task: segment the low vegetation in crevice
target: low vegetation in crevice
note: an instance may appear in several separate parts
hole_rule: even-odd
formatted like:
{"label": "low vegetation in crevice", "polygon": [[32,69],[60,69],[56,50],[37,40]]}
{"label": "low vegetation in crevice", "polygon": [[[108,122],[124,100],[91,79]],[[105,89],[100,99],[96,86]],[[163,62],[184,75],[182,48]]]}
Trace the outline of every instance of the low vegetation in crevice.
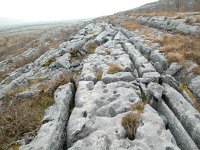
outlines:
{"label": "low vegetation in crevice", "polygon": [[144,109],[145,103],[141,102],[136,102],[138,103],[134,103],[130,108],[130,112],[122,118],[122,125],[124,128],[126,132],[127,137],[131,140],[133,140],[135,136],[138,126],[139,127],[141,119],[140,120],[141,114],[142,114]]}
{"label": "low vegetation in crevice", "polygon": [[192,93],[188,87],[188,83],[184,83],[186,82],[180,84],[180,88],[188,94],[188,95],[192,100],[194,104],[196,109],[200,112],[200,102],[198,101],[196,96]]}
{"label": "low vegetation in crevice", "polygon": [[[53,104],[54,93],[57,88],[61,85],[71,82],[76,86],[76,84],[75,77],[77,73],[66,72],[68,73],[63,73],[57,76],[56,78],[49,81],[44,82],[38,87],[39,93],[24,98],[20,98],[20,100],[16,100],[15,98],[16,94],[20,93],[28,89],[29,88],[28,86],[20,87],[11,90],[7,93],[5,99],[4,97],[3,103],[1,107],[3,107],[2,110],[0,118],[0,150],[8,149],[10,148],[17,147],[15,142],[22,139],[25,135],[30,134],[34,137],[42,124],[42,120],[45,110],[46,109]],[[38,80],[33,80],[29,82],[29,86],[38,82]]]}
{"label": "low vegetation in crevice", "polygon": [[107,72],[109,74],[114,74],[120,72],[124,71],[123,70],[122,67],[116,64],[113,64],[109,65]]}
{"label": "low vegetation in crevice", "polygon": [[[190,61],[194,62],[200,66],[200,37],[186,36],[177,34],[175,35],[165,35],[161,37],[158,37],[153,41],[160,44],[161,45],[160,50],[160,51],[165,53],[167,58],[170,63],[173,62],[177,62],[184,66],[186,61]],[[199,74],[200,72],[200,68],[198,67],[196,67],[193,71],[195,72],[193,73]]]}
{"label": "low vegetation in crevice", "polygon": [[101,71],[96,71],[95,74],[97,81],[100,81],[102,77],[103,72]]}
{"label": "low vegetation in crevice", "polygon": [[56,61],[56,57],[52,57],[50,58],[46,61],[43,63],[42,67],[47,67],[52,63]]}
{"label": "low vegetation in crevice", "polygon": [[78,49],[71,49],[69,53],[71,55],[70,62],[70,63],[78,61],[82,61],[85,57],[86,56],[82,55]]}
{"label": "low vegetation in crevice", "polygon": [[24,101],[21,100],[12,105],[7,106],[6,111],[3,112],[0,117],[0,146],[2,150],[13,146],[12,144],[16,141],[21,139],[24,135],[26,133],[31,133],[35,135],[37,131],[41,125],[41,121],[44,114],[45,109],[51,105],[52,105],[53,101],[53,97],[51,94],[47,93],[41,93],[40,95],[22,100]]}
{"label": "low vegetation in crevice", "polygon": [[86,45],[88,55],[89,54],[94,54],[97,47],[99,47],[99,44],[98,44],[94,42],[95,43],[90,43]]}

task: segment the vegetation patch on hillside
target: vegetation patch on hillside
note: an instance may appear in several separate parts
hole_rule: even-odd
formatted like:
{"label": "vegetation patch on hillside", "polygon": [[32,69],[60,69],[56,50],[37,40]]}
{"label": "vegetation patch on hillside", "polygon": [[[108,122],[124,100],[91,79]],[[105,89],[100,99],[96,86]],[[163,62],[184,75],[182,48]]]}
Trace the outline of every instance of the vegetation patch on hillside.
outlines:
{"label": "vegetation patch on hillside", "polygon": [[153,41],[158,43],[161,45],[160,50],[162,52],[166,53],[167,58],[169,61],[170,62],[178,62],[183,65],[184,65],[185,61],[189,60],[190,61],[197,63],[199,66],[197,67],[193,70],[196,74],[200,74],[200,41],[200,37],[187,36],[181,35],[175,34],[177,35],[165,35],[161,37],[158,37]]}
{"label": "vegetation patch on hillside", "polygon": [[[16,99],[16,94],[20,93],[26,90],[28,90],[29,86],[20,87],[10,90],[6,95],[6,96],[3,101],[2,107],[2,111],[0,115],[0,150],[3,149],[2,150],[15,147],[15,143],[17,140],[21,140],[25,135],[26,134],[30,134],[34,137],[42,124],[42,120],[45,110],[46,109],[53,104],[54,93],[57,88],[61,85],[63,85],[70,82],[74,83],[75,86],[76,84],[74,77],[75,79],[75,73],[74,73],[66,72],[68,73],[63,73],[61,74],[55,79],[41,83],[37,90],[41,91],[33,96],[29,96],[25,98],[20,98],[20,100]],[[33,80],[33,84],[38,82],[36,81],[38,80],[34,81]],[[30,84],[32,83],[31,81]]]}

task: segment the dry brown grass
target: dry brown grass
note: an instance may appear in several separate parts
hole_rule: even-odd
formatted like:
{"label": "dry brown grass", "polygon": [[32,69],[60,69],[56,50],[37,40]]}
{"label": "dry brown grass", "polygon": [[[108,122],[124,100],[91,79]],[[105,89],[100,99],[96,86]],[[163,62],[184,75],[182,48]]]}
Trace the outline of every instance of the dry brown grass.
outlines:
{"label": "dry brown grass", "polygon": [[144,109],[145,103],[141,102],[138,102],[132,105],[131,106],[131,111],[140,111],[138,112],[142,113]]}
{"label": "dry brown grass", "polygon": [[200,66],[195,67],[192,71],[193,72],[196,74],[200,74]]}
{"label": "dry brown grass", "polygon": [[175,14],[172,12],[153,12],[149,13],[132,13],[128,15],[133,16],[142,16],[147,17],[160,16],[173,17]]}
{"label": "dry brown grass", "polygon": [[76,84],[75,77],[79,74],[69,72],[67,73],[63,73],[56,77],[56,79],[45,82],[40,85],[39,89],[43,90],[46,93],[54,93],[55,90],[61,85],[63,85],[67,83],[72,82],[75,86]]}
{"label": "dry brown grass", "polygon": [[145,28],[140,28],[141,32],[146,36],[147,36],[152,33],[152,29],[148,27],[143,27]]}
{"label": "dry brown grass", "polygon": [[8,149],[11,145],[14,142],[24,136],[25,133],[32,133],[35,135],[37,131],[41,125],[41,121],[44,113],[44,110],[51,105],[53,101],[53,97],[49,94],[43,93],[38,96],[28,99],[23,100],[25,101],[19,101],[13,105],[7,107],[6,111],[0,116],[0,136],[0,149]]}
{"label": "dry brown grass", "polygon": [[94,53],[96,49],[99,45],[96,43],[91,43],[87,45],[86,44],[87,51],[88,49],[88,54],[94,54]]}
{"label": "dry brown grass", "polygon": [[122,125],[124,128],[126,132],[127,136],[130,140],[133,140],[135,136],[135,134],[140,122],[140,113],[138,112],[130,112],[130,113],[123,117],[122,120]]}
{"label": "dry brown grass", "polygon": [[108,74],[114,74],[122,71],[123,70],[120,66],[115,64],[111,64],[108,68],[108,72],[107,70]]}
{"label": "dry brown grass", "polygon": [[185,21],[185,23],[191,25],[195,23],[200,23],[200,16],[198,15],[199,16],[194,16],[190,18],[187,18]]}
{"label": "dry brown grass", "polygon": [[[25,133],[29,133],[30,132],[36,134],[37,131],[41,125],[41,122],[45,109],[51,105],[52,105],[53,101],[53,94],[57,88],[61,85],[71,82],[75,84],[76,86],[75,75],[76,73],[72,74],[74,73],[66,72],[68,73],[63,73],[61,74],[54,80],[47,81],[41,84],[41,86],[37,89],[41,91],[36,96],[32,96],[24,98],[21,98],[20,101],[14,99],[16,94],[26,90],[29,87],[21,87],[11,90],[7,93],[2,105],[2,113],[0,117],[0,149],[6,149],[11,146],[11,144],[17,140],[19,140],[23,137]],[[38,83],[38,80],[33,80],[28,82],[30,83],[28,84],[33,84]]]}
{"label": "dry brown grass", "polygon": [[133,30],[141,28],[141,26],[139,22],[134,20],[130,20],[123,22],[119,25],[122,27],[130,31]]}
{"label": "dry brown grass", "polygon": [[166,59],[167,57],[168,62],[172,63],[173,62],[178,62],[179,64],[183,64],[184,60],[184,58],[182,54],[174,52],[170,52],[168,53]]}
{"label": "dry brown grass", "polygon": [[98,82],[99,81],[100,81],[102,77],[103,72],[101,71],[96,71],[95,75]]}
{"label": "dry brown grass", "polygon": [[135,136],[135,134],[140,123],[140,120],[141,112],[142,114],[144,109],[145,103],[141,102],[136,102],[138,103],[133,104],[130,109],[131,111],[131,112],[127,114],[127,115],[122,118],[122,125],[124,128],[126,132],[127,136],[130,140],[133,140]]}
{"label": "dry brown grass", "polygon": [[200,37],[196,37],[179,35],[173,35],[171,36],[165,35],[162,37],[158,37],[153,41],[161,44],[160,52],[161,51],[167,54],[167,59],[171,62],[177,61],[183,65],[186,60],[189,60],[194,62],[200,65]]}
{"label": "dry brown grass", "polygon": [[152,46],[152,43],[154,43],[150,40],[145,40],[145,44],[149,45],[147,46]]}

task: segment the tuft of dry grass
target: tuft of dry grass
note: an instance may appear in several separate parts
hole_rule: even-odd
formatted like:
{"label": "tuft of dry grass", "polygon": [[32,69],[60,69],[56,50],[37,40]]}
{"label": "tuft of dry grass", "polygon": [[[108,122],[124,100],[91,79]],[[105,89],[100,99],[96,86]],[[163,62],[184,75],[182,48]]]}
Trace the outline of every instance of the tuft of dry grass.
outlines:
{"label": "tuft of dry grass", "polygon": [[122,125],[124,128],[129,139],[132,140],[134,139],[136,131],[140,123],[140,113],[138,112],[130,112],[130,113],[123,117],[122,120]]}
{"label": "tuft of dry grass", "polygon": [[95,75],[98,82],[99,81],[100,81],[102,77],[103,72],[101,71],[96,71]]}
{"label": "tuft of dry grass", "polygon": [[99,45],[96,43],[88,43],[90,44],[86,45],[87,51],[88,49],[88,54],[94,54],[94,53],[96,49]]}
{"label": "tuft of dry grass", "polygon": [[122,71],[123,70],[120,66],[115,64],[111,64],[108,68],[108,72],[107,70],[108,74],[114,74]]}
{"label": "tuft of dry grass", "polygon": [[145,104],[146,103],[140,102],[136,102],[138,103],[134,103],[130,108],[131,112],[127,114],[127,115],[122,118],[122,125],[124,128],[126,132],[127,136],[130,140],[133,140],[135,136],[137,129],[140,123],[140,117],[143,112]]}
{"label": "tuft of dry grass", "polygon": [[138,112],[142,113],[144,109],[145,103],[141,102],[136,102],[138,103],[133,103],[135,104],[131,105],[131,109],[129,110],[134,111],[140,111]]}

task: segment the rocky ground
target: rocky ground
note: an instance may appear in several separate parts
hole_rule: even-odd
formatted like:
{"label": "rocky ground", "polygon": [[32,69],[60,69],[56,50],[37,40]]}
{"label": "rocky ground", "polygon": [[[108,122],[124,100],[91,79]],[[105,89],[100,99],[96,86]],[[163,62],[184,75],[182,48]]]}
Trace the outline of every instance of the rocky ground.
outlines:
{"label": "rocky ground", "polygon": [[[174,150],[178,149],[187,150],[196,150],[200,149],[200,116],[199,112],[200,86],[200,76],[191,72],[192,68],[199,65],[191,62],[189,67],[185,68],[177,63],[171,63],[167,60],[166,55],[158,50],[161,45],[157,42],[147,43],[147,41],[164,34],[169,27],[173,28],[173,32],[179,32],[194,35],[199,34],[199,25],[189,25],[178,30],[176,26],[186,26],[182,21],[175,19],[170,23],[167,23],[159,17],[153,19],[138,17],[131,17],[127,19],[136,20],[145,24],[151,24],[151,31],[146,34],[137,29],[130,31],[119,26],[119,20],[110,20],[110,18],[100,18],[90,22],[67,41],[61,44],[56,48],[48,50],[33,62],[19,68],[8,75],[0,84],[1,112],[4,120],[13,122],[14,117],[6,112],[8,107],[16,107],[21,103],[29,101],[41,94],[50,94],[52,101],[49,105],[45,105],[45,113],[39,128],[35,129],[37,134],[32,135],[28,129],[28,133],[22,129],[20,139],[16,139],[10,146],[24,150],[36,149],[55,150],[65,149],[74,150],[100,150],[104,149],[111,150],[117,149],[121,150],[130,149],[155,150]],[[188,84],[182,84],[183,78]],[[3,123],[1,129],[5,128]],[[178,23],[175,26],[172,22]]]}

